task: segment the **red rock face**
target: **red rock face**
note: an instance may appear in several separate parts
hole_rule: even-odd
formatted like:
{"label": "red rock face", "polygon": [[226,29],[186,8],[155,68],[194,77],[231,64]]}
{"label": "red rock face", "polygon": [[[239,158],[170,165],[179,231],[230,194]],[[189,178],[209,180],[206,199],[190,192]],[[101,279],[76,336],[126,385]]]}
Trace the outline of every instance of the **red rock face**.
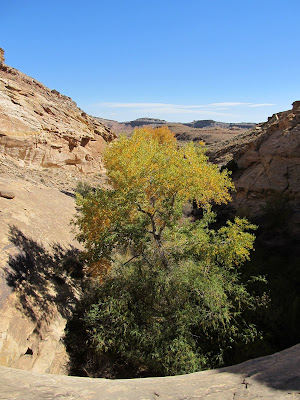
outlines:
{"label": "red rock face", "polygon": [[83,172],[102,170],[101,155],[107,143],[116,137],[112,131],[96,119],[88,115],[78,108],[75,102],[55,90],[51,90],[35,80],[23,74],[17,70],[2,64],[0,68],[0,153],[21,161],[25,165],[32,165],[44,167],[59,167],[73,169]]}

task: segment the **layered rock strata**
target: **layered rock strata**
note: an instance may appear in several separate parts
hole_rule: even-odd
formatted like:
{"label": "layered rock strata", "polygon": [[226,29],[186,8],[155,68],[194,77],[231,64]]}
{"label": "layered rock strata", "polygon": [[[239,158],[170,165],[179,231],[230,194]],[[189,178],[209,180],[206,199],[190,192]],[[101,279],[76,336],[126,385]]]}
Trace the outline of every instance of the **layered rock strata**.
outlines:
{"label": "layered rock strata", "polygon": [[76,103],[70,98],[61,94],[55,90],[51,90],[36,80],[0,62],[0,154],[20,161],[20,166],[61,167],[86,173],[102,169],[101,154],[106,144],[116,137],[112,131],[98,120],[88,115],[77,107]]}
{"label": "layered rock strata", "polygon": [[103,171],[101,157],[106,144],[116,137],[110,129],[78,108],[74,101],[54,90],[49,89],[34,79],[4,64],[4,52],[0,50],[0,254],[0,365],[8,366],[41,372],[65,373],[68,359],[62,339],[66,322],[71,313],[79,293],[76,282],[64,268],[65,264],[75,265],[79,246],[71,232],[70,222],[75,211],[73,192],[83,173],[88,173],[85,177],[90,182],[101,181],[100,175]]}

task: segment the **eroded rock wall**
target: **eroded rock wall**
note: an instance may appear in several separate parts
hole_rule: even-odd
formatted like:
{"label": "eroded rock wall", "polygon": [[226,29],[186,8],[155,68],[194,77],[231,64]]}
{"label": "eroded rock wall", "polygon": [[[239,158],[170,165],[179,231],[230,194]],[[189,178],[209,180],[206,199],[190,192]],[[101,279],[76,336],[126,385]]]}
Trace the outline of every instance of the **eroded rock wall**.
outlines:
{"label": "eroded rock wall", "polygon": [[256,137],[234,155],[238,168],[238,172],[234,176],[236,191],[234,198],[236,207],[247,206],[257,213],[261,212],[262,206],[268,197],[276,195],[286,195],[294,209],[298,209],[300,204],[300,102],[294,102],[292,110],[273,115],[268,122],[256,128]]}
{"label": "eroded rock wall", "polygon": [[77,107],[76,103],[72,99],[46,87],[32,78],[4,64],[0,64],[0,153],[18,160],[24,165],[32,165],[44,167],[59,167],[75,169],[81,172],[91,172],[97,170],[102,170],[101,156],[106,144],[116,137],[112,131],[98,120],[88,115]]}
{"label": "eroded rock wall", "polygon": [[263,208],[267,200],[281,196],[285,196],[293,214],[293,226],[299,225],[300,230],[300,101],[294,101],[292,110],[285,111],[274,115],[266,122],[258,125],[249,132],[236,137],[230,140],[211,147],[209,153],[211,160],[221,165],[228,165],[233,166],[233,175],[236,191],[233,195],[233,208],[240,209],[256,216],[264,212]]}
{"label": "eroded rock wall", "polygon": [[115,138],[114,133],[102,123],[80,110],[72,99],[46,87],[32,78],[4,64],[4,52],[0,52],[0,316],[0,365],[32,370],[39,372],[65,373],[68,359],[62,339],[66,322],[79,296],[80,288],[76,286],[76,280],[62,266],[69,262],[75,266],[79,244],[75,241],[70,222],[75,211],[74,190],[83,173],[88,174],[89,182],[98,184],[104,171],[101,157],[107,143]]}

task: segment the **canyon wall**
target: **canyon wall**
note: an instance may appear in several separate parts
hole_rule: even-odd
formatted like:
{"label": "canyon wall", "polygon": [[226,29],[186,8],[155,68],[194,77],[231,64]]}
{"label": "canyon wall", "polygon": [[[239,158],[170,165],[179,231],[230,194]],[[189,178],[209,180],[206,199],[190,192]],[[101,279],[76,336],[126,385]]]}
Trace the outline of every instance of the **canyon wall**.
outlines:
{"label": "canyon wall", "polygon": [[116,137],[112,131],[97,119],[90,116],[78,108],[76,104],[72,99],[46,87],[41,83],[11,67],[1,63],[0,68],[0,155],[18,160],[21,166],[50,167],[70,169],[85,173],[93,172],[102,170],[101,154],[106,144]]}

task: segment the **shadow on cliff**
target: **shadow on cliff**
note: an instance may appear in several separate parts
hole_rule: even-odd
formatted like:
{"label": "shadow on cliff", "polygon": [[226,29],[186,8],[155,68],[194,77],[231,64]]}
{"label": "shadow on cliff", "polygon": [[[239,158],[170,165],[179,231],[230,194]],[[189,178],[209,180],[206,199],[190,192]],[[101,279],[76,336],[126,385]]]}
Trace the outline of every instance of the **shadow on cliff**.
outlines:
{"label": "shadow on cliff", "polygon": [[42,245],[24,235],[18,228],[11,226],[10,231],[9,238],[11,242],[18,250],[18,254],[14,256],[10,256],[8,262],[8,266],[5,270],[6,283],[17,292],[20,303],[20,308],[24,314],[37,324],[37,330],[41,320],[50,320],[53,315],[58,311],[63,317],[67,318],[71,316],[77,296],[76,283],[77,279],[82,277],[82,266],[79,260],[79,250],[71,246],[65,249],[58,244],[53,245],[49,251]]}

